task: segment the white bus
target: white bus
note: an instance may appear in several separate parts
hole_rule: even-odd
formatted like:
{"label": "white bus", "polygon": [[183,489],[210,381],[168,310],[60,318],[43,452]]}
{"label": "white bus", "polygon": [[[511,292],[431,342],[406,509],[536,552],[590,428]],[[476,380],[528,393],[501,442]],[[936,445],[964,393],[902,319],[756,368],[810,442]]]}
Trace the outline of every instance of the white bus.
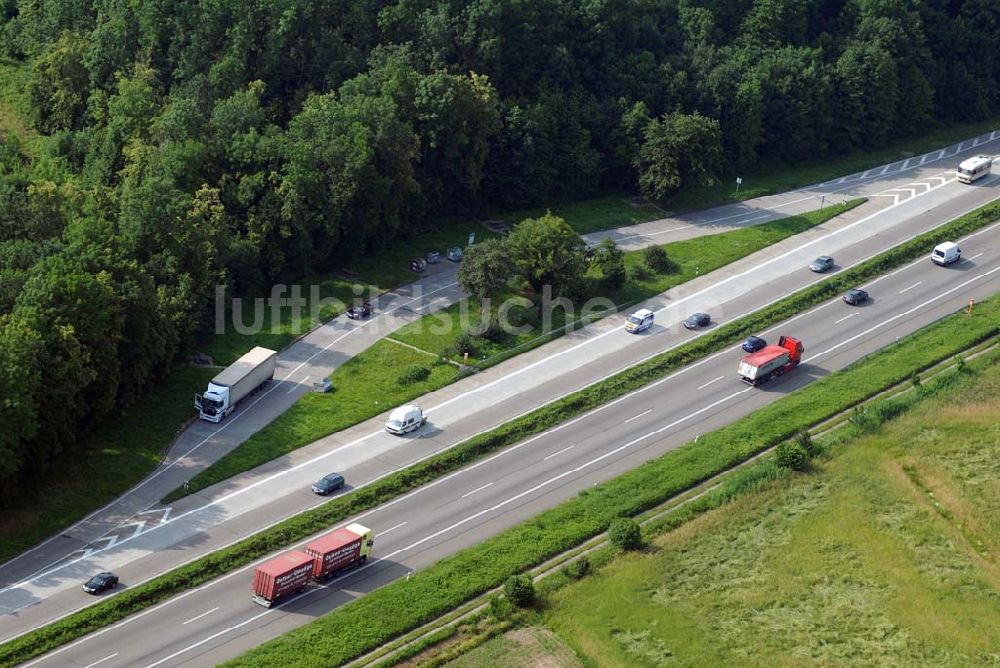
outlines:
{"label": "white bus", "polygon": [[960,163],[957,171],[959,180],[964,183],[971,183],[980,178],[986,176],[991,173],[992,159],[990,156],[980,155],[968,159]]}

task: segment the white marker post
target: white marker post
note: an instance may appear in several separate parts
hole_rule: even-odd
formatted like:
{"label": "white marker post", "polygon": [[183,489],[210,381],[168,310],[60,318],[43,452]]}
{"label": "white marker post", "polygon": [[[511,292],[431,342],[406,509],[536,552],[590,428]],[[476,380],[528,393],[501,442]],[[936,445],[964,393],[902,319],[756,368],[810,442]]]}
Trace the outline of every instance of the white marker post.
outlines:
{"label": "white marker post", "polygon": [[742,181],[741,177],[736,177],[736,196],[738,196],[739,188],[742,182]]}

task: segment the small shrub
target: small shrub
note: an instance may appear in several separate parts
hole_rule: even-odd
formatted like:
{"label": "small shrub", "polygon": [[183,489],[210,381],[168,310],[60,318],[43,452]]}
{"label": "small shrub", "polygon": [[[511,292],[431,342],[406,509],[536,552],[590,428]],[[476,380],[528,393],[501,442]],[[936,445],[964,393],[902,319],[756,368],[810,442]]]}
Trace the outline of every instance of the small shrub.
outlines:
{"label": "small shrub", "polygon": [[578,559],[564,566],[562,571],[567,578],[575,580],[579,580],[588,575],[591,571],[592,566],[588,556],[583,556]]}
{"label": "small shrub", "polygon": [[470,356],[475,354],[476,350],[473,337],[467,332],[462,332],[455,338],[455,347],[460,354],[469,354]]}
{"label": "small shrub", "polygon": [[809,456],[806,450],[795,441],[784,441],[777,446],[776,451],[776,459],[780,466],[796,471],[804,471],[808,469],[809,465]]}
{"label": "small shrub", "polygon": [[507,334],[497,321],[491,321],[489,325],[484,332],[480,335],[482,339],[484,339],[493,343],[502,343],[507,338]]}
{"label": "small shrub", "polygon": [[630,280],[635,281],[645,281],[652,277],[652,273],[646,265],[642,264],[638,264],[636,265],[630,265],[627,270],[627,273]]}
{"label": "small shrub", "polygon": [[911,377],[912,384],[915,388],[919,388],[921,385],[921,380],[918,372],[914,371]]}
{"label": "small shrub", "polygon": [[962,373],[967,373],[968,369],[965,362],[964,357],[957,357],[955,365],[957,372]]}
{"label": "small shrub", "polygon": [[670,268],[670,263],[665,250],[660,246],[655,245],[644,248],[644,262],[650,269],[657,273],[666,273]]}
{"label": "small shrub", "polygon": [[496,595],[492,595],[489,600],[489,613],[496,621],[502,621],[508,618],[513,612],[513,606],[510,600]]}
{"label": "small shrub", "polygon": [[608,532],[609,542],[615,547],[622,550],[634,550],[639,549],[642,545],[642,538],[641,529],[638,524],[630,518],[623,518],[619,517],[612,520],[609,525]]}
{"label": "small shrub", "polygon": [[507,579],[504,585],[504,591],[511,603],[519,607],[526,607],[531,605],[534,600],[535,594],[534,582],[530,576],[526,575],[513,575]]}
{"label": "small shrub", "polygon": [[802,430],[795,436],[795,443],[799,445],[808,455],[810,458],[816,455],[818,451],[818,448],[812,439],[808,431]]}
{"label": "small shrub", "polygon": [[450,360],[458,355],[458,350],[453,346],[448,346],[440,351],[436,364],[448,364]]}
{"label": "small shrub", "polygon": [[431,373],[430,368],[418,365],[410,365],[404,368],[397,379],[398,385],[407,385],[421,382],[428,379]]}

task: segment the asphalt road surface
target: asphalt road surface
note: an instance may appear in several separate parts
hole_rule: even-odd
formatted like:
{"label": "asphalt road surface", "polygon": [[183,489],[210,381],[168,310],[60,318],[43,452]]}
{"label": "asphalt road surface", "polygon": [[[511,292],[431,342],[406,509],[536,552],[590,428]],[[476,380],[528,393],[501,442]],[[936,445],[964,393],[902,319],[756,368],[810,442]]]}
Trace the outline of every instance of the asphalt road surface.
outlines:
{"label": "asphalt road surface", "polygon": [[[391,332],[421,316],[454,303],[465,295],[455,282],[456,265],[443,261],[414,283],[389,292],[376,298],[376,317],[361,324],[340,316],[310,332],[279,353],[275,384],[266,392],[246,403],[220,425],[196,420],[181,432],[161,466],[146,479],[116,500],[17,558],[0,565],[0,587],[17,583],[46,565],[111,545],[119,534],[139,531],[169,519],[171,509],[156,507],[159,499],[226,454],[289,408],[304,393],[346,361]],[[635,225],[586,235],[585,240],[593,245],[604,238],[614,238],[622,248],[632,249],[726,231],[813,210],[829,204],[863,196],[872,200],[866,211],[895,206],[908,200],[919,198],[955,179],[953,169],[961,159],[981,152],[995,153],[1000,141],[1000,131],[993,131],[955,145],[785,193]]]}
{"label": "asphalt road surface", "polygon": [[[742,353],[735,347],[711,356],[649,386],[354,519],[376,530],[375,560],[325,587],[312,586],[300,596],[269,610],[250,601],[251,568],[245,568],[28,664],[50,666],[206,666],[218,663],[319,616],[353,598],[481,540],[585,489],[675,448],[697,436],[739,418],[938,319],[961,309],[972,299],[981,300],[1000,291],[1000,226],[996,225],[962,241],[963,261],[949,267],[936,267],[925,257],[864,286],[873,296],[871,303],[853,308],[835,299],[761,334],[770,340],[785,332],[803,339],[806,349],[802,365],[792,373],[757,389],[739,382],[734,370]],[[661,351],[669,331],[657,330],[633,338]],[[121,573],[125,586],[144,576],[136,566]]]}
{"label": "asphalt road surface", "polygon": [[26,578],[0,590],[0,638],[9,638],[90,603],[79,596],[79,582],[98,570],[109,569],[122,573],[124,584],[134,584],[260,529],[317,503],[305,490],[314,479],[334,469],[346,472],[349,485],[360,486],[562,395],[693,337],[677,323],[692,310],[710,311],[716,324],[726,322],[818,279],[802,267],[816,255],[833,250],[841,269],[1000,195],[996,175],[970,186],[959,185],[951,175],[932,174],[905,189],[915,195],[867,213],[860,209],[666,293],[645,304],[657,310],[657,325],[639,337],[622,332],[622,316],[611,317],[421,399],[432,420],[426,429],[404,440],[385,435],[377,418],[319,441],[285,457],[165,508],[152,508],[146,518],[124,526],[79,553],[53,563],[40,558],[40,552],[29,552],[20,563],[31,568]]}

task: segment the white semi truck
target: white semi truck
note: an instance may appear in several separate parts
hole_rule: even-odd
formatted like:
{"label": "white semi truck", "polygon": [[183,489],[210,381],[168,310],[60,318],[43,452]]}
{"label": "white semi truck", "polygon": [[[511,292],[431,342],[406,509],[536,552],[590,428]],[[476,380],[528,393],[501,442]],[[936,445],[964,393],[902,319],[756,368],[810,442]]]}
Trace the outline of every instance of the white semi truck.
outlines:
{"label": "white semi truck", "polygon": [[272,379],[275,370],[277,352],[258,346],[244,355],[210,381],[204,394],[195,394],[194,404],[201,419],[218,423],[234,410],[242,399],[256,392]]}

